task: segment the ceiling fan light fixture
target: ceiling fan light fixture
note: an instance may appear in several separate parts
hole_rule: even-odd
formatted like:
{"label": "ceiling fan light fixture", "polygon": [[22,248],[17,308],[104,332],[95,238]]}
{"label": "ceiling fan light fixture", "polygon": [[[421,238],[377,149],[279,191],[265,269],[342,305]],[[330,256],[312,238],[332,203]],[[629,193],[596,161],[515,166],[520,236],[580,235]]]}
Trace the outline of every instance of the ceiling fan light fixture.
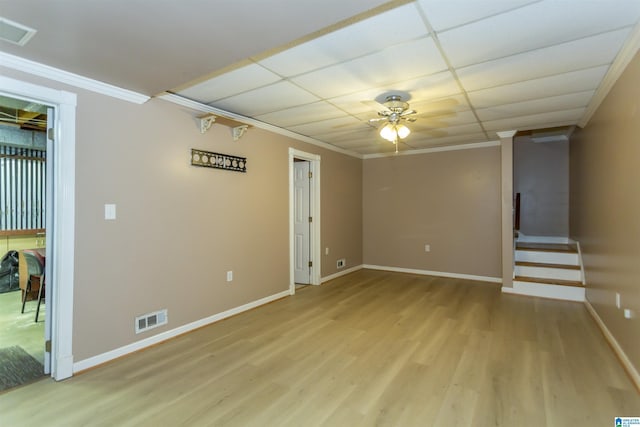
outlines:
{"label": "ceiling fan light fixture", "polygon": [[388,141],[393,142],[397,139],[397,135],[396,130],[394,125],[390,123],[387,123],[381,128],[379,133],[381,137]]}
{"label": "ceiling fan light fixture", "polygon": [[407,137],[410,133],[411,132],[409,128],[406,126],[402,124],[398,125],[396,127],[397,134],[400,139],[403,139]]}
{"label": "ceiling fan light fixture", "polygon": [[410,129],[406,126],[402,124],[388,123],[381,128],[379,133],[381,137],[393,143],[394,143],[399,139],[403,139],[407,137],[410,133]]}

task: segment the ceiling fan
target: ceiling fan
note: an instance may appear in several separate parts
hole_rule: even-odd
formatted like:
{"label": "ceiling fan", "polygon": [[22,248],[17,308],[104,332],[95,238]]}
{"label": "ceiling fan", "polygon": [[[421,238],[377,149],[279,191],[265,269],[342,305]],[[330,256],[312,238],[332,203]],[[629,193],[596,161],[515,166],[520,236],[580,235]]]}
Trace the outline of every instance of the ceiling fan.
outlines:
{"label": "ceiling fan", "polygon": [[374,118],[367,121],[371,124],[379,122],[386,122],[380,129],[379,133],[381,137],[393,143],[397,154],[398,150],[398,141],[407,137],[411,132],[409,128],[400,122],[415,122],[417,111],[409,109],[409,104],[402,100],[401,96],[397,95],[388,95],[384,103],[380,104],[384,109],[378,112],[378,118]]}
{"label": "ceiling fan", "polygon": [[386,95],[384,103],[379,103],[375,101],[363,101],[367,104],[375,106],[379,117],[368,120],[368,124],[377,126],[378,122],[384,122],[379,128],[379,132],[381,137],[391,142],[395,145],[396,153],[398,152],[398,142],[409,135],[412,131],[402,122],[415,122],[418,118],[422,118],[428,121],[427,127],[421,125],[419,130],[422,134],[427,133],[436,137],[446,136],[447,132],[437,129],[448,125],[440,120],[443,117],[455,115],[455,111],[451,108],[458,103],[452,99],[440,100],[429,104],[431,112],[420,114],[415,110],[409,108],[409,103],[403,100],[401,95],[396,94]]}
{"label": "ceiling fan", "polygon": [[400,95],[390,95],[386,97],[385,102],[381,104],[375,103],[384,107],[384,110],[377,112],[380,117],[369,120],[369,123],[375,123],[381,121],[385,121],[398,123],[402,120],[413,122],[416,120],[415,114],[417,114],[417,111],[409,109],[409,104],[401,99]]}

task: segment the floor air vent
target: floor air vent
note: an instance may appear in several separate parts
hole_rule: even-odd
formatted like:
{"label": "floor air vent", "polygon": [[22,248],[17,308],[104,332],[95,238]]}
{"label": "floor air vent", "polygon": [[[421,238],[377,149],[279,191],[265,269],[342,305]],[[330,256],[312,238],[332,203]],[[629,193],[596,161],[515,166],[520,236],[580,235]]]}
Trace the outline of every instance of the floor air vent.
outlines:
{"label": "floor air vent", "polygon": [[155,312],[145,314],[141,316],[136,317],[135,322],[135,330],[136,334],[146,331],[165,324],[168,322],[167,310],[163,309]]}

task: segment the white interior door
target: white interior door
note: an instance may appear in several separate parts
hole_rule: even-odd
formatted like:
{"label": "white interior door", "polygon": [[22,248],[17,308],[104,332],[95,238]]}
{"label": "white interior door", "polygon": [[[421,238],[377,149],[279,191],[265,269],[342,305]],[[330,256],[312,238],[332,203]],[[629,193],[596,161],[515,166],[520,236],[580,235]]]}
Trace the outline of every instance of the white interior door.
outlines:
{"label": "white interior door", "polygon": [[50,347],[45,344],[51,342],[52,306],[52,295],[54,283],[52,271],[53,271],[53,238],[52,234],[53,230],[53,186],[54,176],[53,172],[54,146],[52,138],[54,122],[54,108],[48,108],[47,113],[47,145],[46,168],[45,217],[46,244],[45,263],[45,320],[44,335],[45,343],[44,366],[44,374],[51,374],[51,356]]}
{"label": "white interior door", "polygon": [[296,161],[294,164],[294,256],[295,261],[294,266],[294,282],[300,284],[310,284],[310,276],[311,268],[309,264],[310,258],[310,181],[309,173],[311,164],[307,161]]}

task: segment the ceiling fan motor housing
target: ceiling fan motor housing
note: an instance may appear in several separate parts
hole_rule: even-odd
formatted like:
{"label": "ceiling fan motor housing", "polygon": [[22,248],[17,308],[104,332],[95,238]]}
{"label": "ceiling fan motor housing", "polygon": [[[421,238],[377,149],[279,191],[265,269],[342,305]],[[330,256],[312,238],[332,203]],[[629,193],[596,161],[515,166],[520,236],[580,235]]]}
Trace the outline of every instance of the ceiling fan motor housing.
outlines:
{"label": "ceiling fan motor housing", "polygon": [[397,95],[392,95],[387,97],[383,105],[387,108],[394,113],[400,113],[405,110],[409,107],[408,103],[401,100],[401,97]]}

